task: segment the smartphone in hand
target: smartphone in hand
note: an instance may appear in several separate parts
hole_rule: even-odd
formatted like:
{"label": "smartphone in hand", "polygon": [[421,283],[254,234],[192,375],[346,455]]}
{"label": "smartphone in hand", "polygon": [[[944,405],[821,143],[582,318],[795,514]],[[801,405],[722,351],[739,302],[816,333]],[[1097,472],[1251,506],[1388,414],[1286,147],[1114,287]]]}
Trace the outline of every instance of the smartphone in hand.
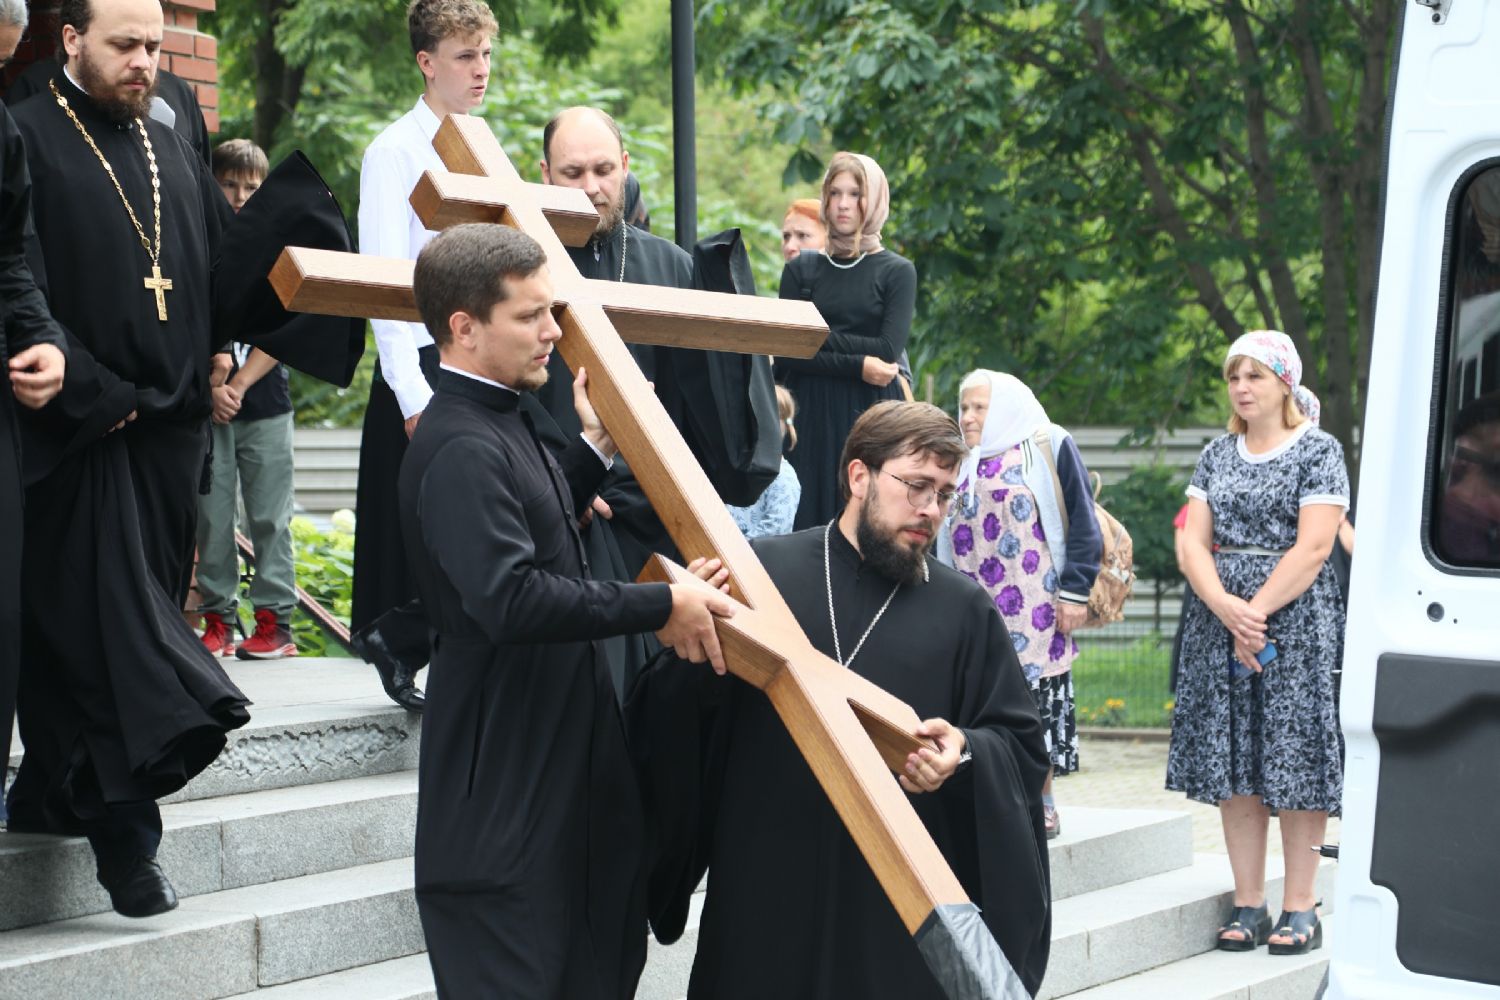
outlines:
{"label": "smartphone in hand", "polygon": [[[1232,653],[1229,662],[1231,680],[1238,680],[1252,676],[1254,672],[1239,661]],[[1278,654],[1274,642],[1268,640],[1260,652],[1256,654],[1256,660],[1263,668],[1274,660]]]}

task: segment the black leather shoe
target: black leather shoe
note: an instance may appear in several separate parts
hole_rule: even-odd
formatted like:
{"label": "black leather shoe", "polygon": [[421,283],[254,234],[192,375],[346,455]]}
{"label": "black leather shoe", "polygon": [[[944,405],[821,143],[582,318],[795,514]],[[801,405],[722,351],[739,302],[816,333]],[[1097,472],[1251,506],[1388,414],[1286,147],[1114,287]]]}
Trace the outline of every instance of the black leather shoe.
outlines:
{"label": "black leather shoe", "polygon": [[126,917],[141,918],[162,914],[178,907],[176,892],[154,858],[140,857],[113,872],[100,870],[98,878],[109,894],[114,911]]}
{"label": "black leather shoe", "polygon": [[420,668],[406,665],[391,651],[380,632],[373,624],[350,635],[350,648],[362,659],[376,669],[385,692],[396,704],[410,711],[421,712],[425,709],[425,697],[415,684],[415,676]]}

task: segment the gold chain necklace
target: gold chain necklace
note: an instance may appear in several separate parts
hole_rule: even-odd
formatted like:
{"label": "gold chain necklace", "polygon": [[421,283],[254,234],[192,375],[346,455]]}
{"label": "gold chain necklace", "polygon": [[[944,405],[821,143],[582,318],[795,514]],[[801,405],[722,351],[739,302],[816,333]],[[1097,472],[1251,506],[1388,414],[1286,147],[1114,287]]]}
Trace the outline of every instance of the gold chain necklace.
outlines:
{"label": "gold chain necklace", "polygon": [[161,276],[160,255],[162,246],[160,180],[158,166],[153,147],[145,126],[139,117],[133,119],[143,140],[152,182],[155,245],[150,241],[126,196],[111,165],[66,99],[59,91],[54,81],[49,81],[49,87],[58,105],[62,108],[101,163],[111,180],[151,262],[152,276],[143,279],[144,287],[155,295],[159,322],[167,322],[165,293],[173,288],[172,280]]}

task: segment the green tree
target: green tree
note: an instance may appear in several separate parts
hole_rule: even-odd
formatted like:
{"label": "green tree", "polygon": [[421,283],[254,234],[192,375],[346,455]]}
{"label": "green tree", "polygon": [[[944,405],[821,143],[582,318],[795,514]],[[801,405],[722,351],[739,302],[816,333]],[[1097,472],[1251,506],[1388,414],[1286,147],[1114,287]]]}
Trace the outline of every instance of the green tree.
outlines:
{"label": "green tree", "polygon": [[1162,632],[1162,601],[1167,591],[1175,588],[1181,580],[1176,558],[1173,518],[1183,501],[1183,491],[1186,485],[1180,470],[1163,464],[1143,464],[1132,468],[1128,475],[1101,491],[1100,501],[1130,532],[1137,578],[1152,583],[1154,602],[1154,632]]}
{"label": "green tree", "polygon": [[700,16],[710,63],[743,88],[772,87],[781,97],[767,109],[782,139],[799,147],[788,169],[807,177],[819,168],[812,146],[828,140],[875,155],[891,176],[895,245],[914,258],[924,281],[913,358],[945,387],[975,362],[1021,372],[1067,422],[1117,420],[1155,429],[1223,406],[1214,378],[1226,341],[1255,326],[1282,328],[1296,341],[1324,403],[1324,424],[1343,441],[1354,465],[1353,432],[1365,404],[1380,209],[1381,145],[1389,55],[1399,6],[1382,0],[1330,4],[1304,0],[1172,0],[1150,4],[1081,0],[773,0],[757,5],[708,0]]}

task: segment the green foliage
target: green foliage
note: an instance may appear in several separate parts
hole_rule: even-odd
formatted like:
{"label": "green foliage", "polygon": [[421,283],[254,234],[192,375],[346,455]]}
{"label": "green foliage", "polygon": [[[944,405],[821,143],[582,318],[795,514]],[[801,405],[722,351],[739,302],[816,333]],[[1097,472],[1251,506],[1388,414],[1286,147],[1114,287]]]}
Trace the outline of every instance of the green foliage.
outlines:
{"label": "green foliage", "polygon": [[703,65],[716,67],[742,93],[774,92],[764,111],[779,140],[797,147],[786,170],[810,179],[825,143],[868,152],[884,166],[892,185],[891,243],[916,262],[923,285],[911,347],[914,362],[950,398],[954,379],[975,364],[1017,372],[1056,403],[1053,414],[1065,423],[1109,422],[1154,429],[1202,418],[1216,409],[1214,374],[1227,338],[1259,325],[1285,329],[1297,340],[1317,386],[1339,400],[1329,428],[1348,441],[1367,358],[1359,354],[1374,266],[1371,234],[1378,230],[1379,143],[1392,6],[1378,1],[1341,5],[1279,0],[1245,9],[1238,1],[1126,4],[1047,0],[1017,6],[984,0],[706,0],[700,18]]}
{"label": "green foliage", "polygon": [[1165,728],[1170,726],[1173,697],[1169,688],[1171,644],[1159,635],[1145,636],[1127,645],[1094,639],[1083,633],[1080,638],[1081,653],[1073,668],[1075,706],[1078,724],[1117,727]]}
{"label": "green foliage", "polygon": [[[352,601],[354,535],[334,528],[322,532],[307,518],[293,518],[291,527],[293,538],[295,565],[298,585],[345,625],[349,624]],[[294,637],[301,655],[324,656],[342,656],[348,654],[339,643],[299,609],[293,619]]]}
{"label": "green foliage", "polygon": [[1171,521],[1185,501],[1184,492],[1186,482],[1179,469],[1162,464],[1143,464],[1133,468],[1125,478],[1102,489],[1100,501],[1130,532],[1138,578],[1174,584],[1179,578],[1175,552],[1175,530]]}

